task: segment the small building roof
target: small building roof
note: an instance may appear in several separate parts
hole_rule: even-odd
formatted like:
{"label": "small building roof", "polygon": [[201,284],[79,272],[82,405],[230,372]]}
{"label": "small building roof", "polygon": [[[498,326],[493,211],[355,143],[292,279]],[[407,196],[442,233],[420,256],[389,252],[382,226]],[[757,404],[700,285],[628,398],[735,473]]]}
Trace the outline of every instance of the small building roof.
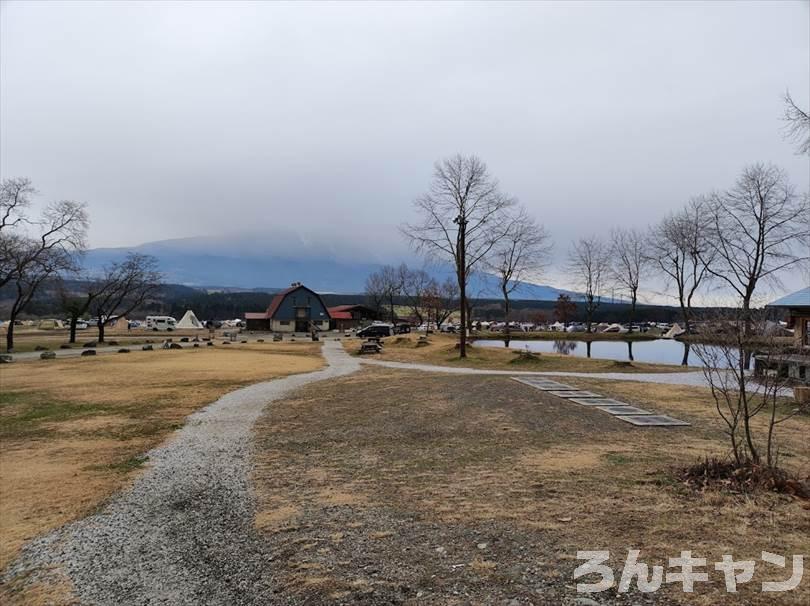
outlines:
{"label": "small building roof", "polygon": [[767,307],[800,308],[805,307],[810,308],[810,285],[808,287],[787,295],[768,304]]}
{"label": "small building roof", "polygon": [[353,320],[352,315],[350,311],[338,311],[333,308],[329,308],[329,314],[331,319],[340,320]]}

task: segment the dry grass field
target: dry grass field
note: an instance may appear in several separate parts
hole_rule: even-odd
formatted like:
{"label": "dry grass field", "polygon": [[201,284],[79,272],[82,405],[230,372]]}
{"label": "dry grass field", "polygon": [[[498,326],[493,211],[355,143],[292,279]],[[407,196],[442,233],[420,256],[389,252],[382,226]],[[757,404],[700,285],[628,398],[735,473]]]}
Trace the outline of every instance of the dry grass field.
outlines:
{"label": "dry grass field", "polygon": [[393,361],[488,369],[520,371],[618,372],[683,372],[683,367],[669,365],[584,358],[548,353],[536,353],[534,359],[522,359],[516,351],[481,346],[476,347],[474,341],[468,351],[467,359],[459,359],[456,347],[457,337],[453,335],[431,334],[427,346],[417,346],[419,335],[409,334],[385,339],[384,350],[377,358]]}
{"label": "dry grass field", "polygon": [[[255,524],[276,553],[274,573],[290,600],[310,603],[339,602],[459,604],[476,603],[561,603],[576,596],[572,574],[577,550],[610,549],[617,579],[629,548],[640,549],[643,562],[667,566],[667,559],[689,549],[712,563],[728,552],[738,559],[759,559],[762,549],[786,555],[810,553],[810,512],[805,502],[769,492],[745,495],[716,491],[696,492],[677,481],[674,470],[706,456],[724,454],[728,448],[705,389],[576,379],[570,383],[596,389],[692,422],[692,427],[635,428],[603,412],[570,403],[504,377],[438,375],[375,368],[329,383],[314,384],[267,410],[255,433],[260,452],[253,482],[261,505]],[[760,563],[753,583],[741,586],[738,595],[726,594],[720,573],[710,570],[711,584],[699,584],[691,596],[668,584],[652,596],[616,596],[615,592],[591,596],[610,603],[753,604],[806,604],[810,598],[810,578],[789,594],[760,594],[759,581],[789,576]],[[810,470],[810,420],[806,416],[792,419],[779,431],[784,463],[795,472]]]}
{"label": "dry grass field", "polygon": [[0,545],[0,569],[7,565],[27,539],[86,514],[127,483],[145,461],[143,454],[164,440],[170,432],[181,426],[186,416],[229,391],[254,382],[318,369],[323,363],[317,343],[293,343],[237,344],[196,349],[141,351],[92,357],[22,362],[0,366]]}

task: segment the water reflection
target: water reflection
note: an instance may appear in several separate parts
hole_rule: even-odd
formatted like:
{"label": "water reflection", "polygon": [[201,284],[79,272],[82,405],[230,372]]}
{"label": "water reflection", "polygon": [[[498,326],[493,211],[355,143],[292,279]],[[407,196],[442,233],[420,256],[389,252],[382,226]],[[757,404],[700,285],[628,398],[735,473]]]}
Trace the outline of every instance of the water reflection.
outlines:
{"label": "water reflection", "polygon": [[[702,366],[704,355],[697,355],[697,348],[681,341],[662,339],[643,341],[596,341],[589,343],[569,339],[550,341],[500,338],[496,340],[478,339],[475,346],[521,349],[542,353],[554,353],[579,357],[589,357],[622,361],[635,361],[649,363],[658,363],[674,365],[689,365]],[[736,356],[715,355],[716,362],[725,366],[737,364]],[[700,346],[701,348],[711,350],[713,346]],[[754,361],[746,359],[748,368]],[[750,353],[745,358],[751,358]]]}
{"label": "water reflection", "polygon": [[564,355],[569,355],[573,353],[576,349],[578,344],[576,341],[570,341],[561,340],[553,342],[554,352]]}

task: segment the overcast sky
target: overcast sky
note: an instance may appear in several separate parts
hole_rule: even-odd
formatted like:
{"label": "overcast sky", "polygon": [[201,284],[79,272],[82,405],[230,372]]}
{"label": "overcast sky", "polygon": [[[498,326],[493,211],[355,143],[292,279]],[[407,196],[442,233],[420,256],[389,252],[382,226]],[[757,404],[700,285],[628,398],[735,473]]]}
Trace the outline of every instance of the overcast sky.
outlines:
{"label": "overcast sky", "polygon": [[92,219],[92,246],[132,245],[153,240],[274,226],[302,231],[360,224],[392,225],[392,243],[400,240],[393,227],[411,217],[410,201],[427,187],[434,160],[458,152],[479,154],[509,193],[518,197],[553,233],[558,255],[564,255],[572,238],[619,224],[646,226],[698,193],[729,186],[745,164],[764,160],[785,168],[798,188],[808,190],[808,161],[781,137],[782,94],[788,88],[799,105],[810,106],[810,12],[808,2],[603,3],[439,4],[126,3],[12,2],[2,4],[1,176],[30,176],[43,199],[70,198],[88,202]]}

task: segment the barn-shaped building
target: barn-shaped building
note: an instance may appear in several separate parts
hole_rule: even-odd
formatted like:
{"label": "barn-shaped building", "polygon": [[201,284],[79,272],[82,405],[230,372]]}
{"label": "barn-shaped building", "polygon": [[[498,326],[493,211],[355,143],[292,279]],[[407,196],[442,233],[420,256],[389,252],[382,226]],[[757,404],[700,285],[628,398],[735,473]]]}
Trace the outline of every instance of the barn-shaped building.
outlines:
{"label": "barn-shaped building", "polygon": [[281,332],[299,332],[304,333],[314,330],[328,330],[330,326],[330,317],[328,309],[318,294],[300,283],[293,283],[291,287],[275,295],[266,311],[259,313],[245,313],[246,326],[247,330]]}

